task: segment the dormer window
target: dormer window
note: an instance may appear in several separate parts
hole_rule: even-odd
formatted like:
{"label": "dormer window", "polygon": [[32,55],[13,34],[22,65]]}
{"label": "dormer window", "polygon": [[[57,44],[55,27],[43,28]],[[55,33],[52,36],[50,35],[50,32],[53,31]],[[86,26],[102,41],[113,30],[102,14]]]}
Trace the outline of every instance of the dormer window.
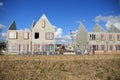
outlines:
{"label": "dormer window", "polygon": [[42,28],[45,28],[45,20],[42,20]]}

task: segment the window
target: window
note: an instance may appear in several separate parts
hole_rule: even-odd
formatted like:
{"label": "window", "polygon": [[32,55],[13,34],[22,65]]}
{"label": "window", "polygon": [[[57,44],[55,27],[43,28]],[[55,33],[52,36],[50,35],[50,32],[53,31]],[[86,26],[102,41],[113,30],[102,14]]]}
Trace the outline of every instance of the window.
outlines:
{"label": "window", "polygon": [[45,20],[42,20],[42,28],[45,28]]}
{"label": "window", "polygon": [[104,50],[105,46],[104,48],[104,45],[101,45],[101,50]]}
{"label": "window", "polygon": [[9,44],[9,52],[18,52],[19,50],[19,45],[14,43],[15,44]]}
{"label": "window", "polygon": [[96,35],[93,35],[93,40],[97,39],[96,38]]}
{"label": "window", "polygon": [[29,44],[23,44],[23,52],[26,53],[29,51]]}
{"label": "window", "polygon": [[109,40],[112,40],[112,35],[109,35]]}
{"label": "window", "polygon": [[54,33],[52,32],[46,32],[45,36],[46,40],[53,40],[54,38]]}
{"label": "window", "polygon": [[28,39],[29,37],[29,33],[28,32],[24,32],[24,39]]}
{"label": "window", "polygon": [[120,50],[120,45],[116,45],[116,50]]}
{"label": "window", "polygon": [[95,40],[96,39],[96,35],[94,34],[90,34],[90,40]]}
{"label": "window", "polygon": [[16,39],[17,39],[18,36],[18,32],[9,32],[9,35],[8,33],[9,38]]}
{"label": "window", "polygon": [[92,50],[93,50],[97,51],[98,49],[98,45],[92,45]]}
{"label": "window", "polygon": [[40,50],[40,45],[38,44],[34,44],[34,52],[39,52]]}
{"label": "window", "polygon": [[54,47],[53,44],[48,44],[44,46],[44,51],[47,52],[48,51],[53,52],[54,51]]}
{"label": "window", "polygon": [[117,35],[117,40],[120,41],[120,35]]}
{"label": "window", "polygon": [[39,39],[39,33],[37,32],[35,32],[35,39]]}
{"label": "window", "polygon": [[92,38],[91,33],[90,35],[90,41]]}
{"label": "window", "polygon": [[110,46],[110,51],[112,51],[113,50],[113,46],[111,44]]}
{"label": "window", "polygon": [[104,35],[102,33],[101,35],[101,39],[103,42],[104,39]]}

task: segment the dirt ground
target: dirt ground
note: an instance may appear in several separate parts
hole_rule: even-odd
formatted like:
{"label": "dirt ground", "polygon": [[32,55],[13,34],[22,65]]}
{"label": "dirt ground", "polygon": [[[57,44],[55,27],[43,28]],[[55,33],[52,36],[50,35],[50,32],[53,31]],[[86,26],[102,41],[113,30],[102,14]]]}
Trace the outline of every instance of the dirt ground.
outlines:
{"label": "dirt ground", "polygon": [[42,56],[27,55],[22,56],[18,55],[4,55],[0,56],[0,80],[120,80],[120,55],[116,54],[112,54],[108,55],[60,55]]}

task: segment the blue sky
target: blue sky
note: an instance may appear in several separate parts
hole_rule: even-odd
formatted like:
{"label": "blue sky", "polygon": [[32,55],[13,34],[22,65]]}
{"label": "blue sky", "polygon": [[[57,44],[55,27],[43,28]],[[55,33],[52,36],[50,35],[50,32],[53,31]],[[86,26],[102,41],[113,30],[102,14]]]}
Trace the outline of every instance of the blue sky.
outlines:
{"label": "blue sky", "polygon": [[49,20],[53,25],[57,27],[57,29],[61,29],[61,34],[60,34],[63,38],[63,36],[67,36],[70,30],[71,30],[74,32],[78,29],[79,25],[79,22],[82,22],[83,24],[89,32],[91,32],[96,23],[96,22],[100,24],[105,29],[109,28],[110,25],[116,23],[116,26],[118,25],[117,23],[120,23],[120,0],[0,0],[0,25],[4,26],[2,33],[6,33],[9,26],[13,20],[15,20],[17,25],[17,28],[20,29],[31,29],[31,25],[33,20],[38,21],[38,19],[43,15],[41,14],[45,14]]}

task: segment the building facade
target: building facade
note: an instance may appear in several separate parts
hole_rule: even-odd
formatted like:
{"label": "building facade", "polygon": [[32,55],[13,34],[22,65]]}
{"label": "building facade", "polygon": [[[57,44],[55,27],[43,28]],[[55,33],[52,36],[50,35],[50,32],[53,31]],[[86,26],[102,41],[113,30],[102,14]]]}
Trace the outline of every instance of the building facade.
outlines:
{"label": "building facade", "polygon": [[7,35],[8,33],[7,42],[8,40],[7,44],[7,47],[8,53],[21,54],[25,54],[29,53],[36,54],[47,54],[47,53],[51,54],[55,52],[55,40],[54,36],[55,32],[55,28],[53,26],[49,21],[45,15],[43,14],[41,18],[39,19],[37,23],[33,22],[32,27],[32,29],[30,30],[18,30],[16,29],[16,25],[15,21],[13,21],[8,30]]}
{"label": "building facade", "polygon": [[120,53],[120,30],[113,26],[113,25],[108,29],[110,30],[106,31],[98,24],[96,24],[93,30],[93,32],[89,32],[87,31],[82,23],[80,23],[80,26],[77,33],[76,40],[76,45],[77,43],[76,47],[81,49],[83,53],[86,48],[89,52],[90,54],[93,50],[97,53],[105,53],[103,52],[108,53],[114,53],[112,52],[116,53]]}

